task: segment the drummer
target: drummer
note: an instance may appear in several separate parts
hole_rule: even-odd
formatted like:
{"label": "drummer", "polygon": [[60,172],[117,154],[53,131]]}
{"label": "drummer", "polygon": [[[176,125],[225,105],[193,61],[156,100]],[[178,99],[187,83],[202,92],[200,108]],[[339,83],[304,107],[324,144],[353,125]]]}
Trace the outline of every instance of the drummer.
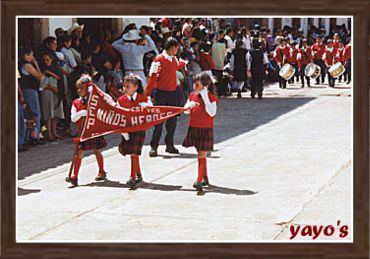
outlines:
{"label": "drummer", "polygon": [[[278,66],[279,70],[286,64],[290,61],[290,49],[287,45],[287,40],[288,39],[284,38],[281,41],[280,46],[277,46],[274,52],[274,57],[275,61]],[[286,84],[287,82],[284,78],[279,75],[279,87],[282,88],[286,88]]]}
{"label": "drummer", "polygon": [[311,48],[308,44],[308,43],[307,39],[303,39],[302,43],[302,47],[299,51],[297,58],[299,70],[302,86],[301,85],[302,89],[305,85],[304,80],[304,76],[306,79],[308,87],[312,87],[310,85],[310,78],[307,76],[305,76],[305,72],[306,68],[307,65],[312,62],[312,52]]}
{"label": "drummer", "polygon": [[298,46],[298,42],[296,41],[292,41],[290,45],[291,46],[290,51],[290,61],[289,63],[295,68],[295,72],[294,77],[293,75],[289,81],[290,84],[293,84],[294,82],[294,78],[296,78],[296,82],[299,82],[298,64],[297,56],[299,52]]}
{"label": "drummer", "polygon": [[[343,66],[344,64],[345,66],[344,53],[344,45],[342,41],[340,40],[339,39],[338,46],[336,53],[335,62],[341,62]],[[344,78],[344,83],[347,79],[347,75],[345,72],[342,76],[341,74],[338,79],[339,83],[341,83],[343,76]],[[335,46],[335,41],[333,44],[334,48]]]}
{"label": "drummer", "polygon": [[327,68],[327,70],[329,85],[330,87],[334,87],[335,83],[335,78],[332,77],[329,72],[329,68],[334,65],[335,59],[337,55],[336,50],[333,45],[333,41],[330,39],[327,40],[327,44],[323,57],[324,61]]}
{"label": "drummer", "polygon": [[[321,83],[323,84],[325,81],[326,67],[323,59],[323,55],[325,51],[325,45],[322,41],[322,36],[320,35],[317,36],[316,42],[312,47],[314,58],[314,63],[319,66],[320,66],[321,70]],[[316,85],[320,83],[320,77],[317,77],[316,80]]]}

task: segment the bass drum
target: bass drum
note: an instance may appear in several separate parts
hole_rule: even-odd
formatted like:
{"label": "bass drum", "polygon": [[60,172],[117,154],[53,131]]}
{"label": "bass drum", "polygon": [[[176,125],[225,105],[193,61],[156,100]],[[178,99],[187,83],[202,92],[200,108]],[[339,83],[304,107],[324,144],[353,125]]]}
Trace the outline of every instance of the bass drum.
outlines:
{"label": "bass drum", "polygon": [[295,68],[289,64],[286,64],[280,69],[279,74],[279,75],[287,81],[295,74]]}
{"label": "bass drum", "polygon": [[342,64],[341,62],[337,62],[337,63],[330,67],[328,71],[330,75],[334,78],[336,78],[343,74],[345,72],[345,68]]}
{"label": "bass drum", "polygon": [[311,79],[315,79],[321,74],[321,70],[320,66],[317,65],[313,63],[311,63],[307,65],[305,71],[305,76],[309,77]]}

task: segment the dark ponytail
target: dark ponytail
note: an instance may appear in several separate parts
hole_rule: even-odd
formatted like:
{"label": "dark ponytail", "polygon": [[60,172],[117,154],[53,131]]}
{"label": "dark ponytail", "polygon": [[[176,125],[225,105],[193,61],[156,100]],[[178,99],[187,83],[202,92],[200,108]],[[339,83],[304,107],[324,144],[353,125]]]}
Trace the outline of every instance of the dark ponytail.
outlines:
{"label": "dark ponytail", "polygon": [[201,74],[196,75],[193,79],[194,82],[198,81],[204,86],[208,86],[208,90],[211,94],[216,95],[217,95],[217,91],[214,83],[212,78],[206,73],[204,72],[199,73]]}

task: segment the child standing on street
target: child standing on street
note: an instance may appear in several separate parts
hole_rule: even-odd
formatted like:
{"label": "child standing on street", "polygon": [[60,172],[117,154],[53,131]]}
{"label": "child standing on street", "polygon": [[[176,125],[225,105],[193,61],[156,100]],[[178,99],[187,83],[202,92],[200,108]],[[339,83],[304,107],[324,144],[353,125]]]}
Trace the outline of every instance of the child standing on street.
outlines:
{"label": "child standing on street", "polygon": [[206,157],[208,152],[213,150],[214,140],[214,120],[217,110],[217,105],[219,101],[215,92],[215,87],[210,76],[205,72],[203,72],[194,78],[194,90],[190,95],[187,102],[183,108],[192,108],[184,113],[190,114],[189,127],[187,135],[183,143],[184,147],[194,146],[197,150],[198,154],[198,176],[196,182],[194,182],[193,187],[198,191],[202,191],[202,187],[209,184],[207,172],[207,166]]}
{"label": "child standing on street", "polygon": [[[73,174],[70,178],[67,177],[66,181],[71,182],[72,186],[78,186],[78,176],[81,163],[83,156],[83,151],[94,150],[99,169],[99,173],[95,179],[96,181],[105,180],[107,174],[104,170],[104,162],[103,157],[100,150],[105,147],[107,144],[103,136],[98,137],[94,138],[81,142],[80,143],[78,137],[77,139],[74,144],[75,144],[74,168]],[[74,100],[72,104],[71,113],[71,120],[77,124],[77,128],[79,133],[81,133],[83,122],[87,114],[88,87],[91,82],[91,78],[87,75],[83,75],[76,83],[77,94],[80,96],[79,98]]]}
{"label": "child standing on street", "polygon": [[[123,156],[127,155],[131,155],[131,174],[129,179],[127,183],[131,188],[135,187],[139,183],[143,181],[140,167],[139,158],[141,154],[143,145],[145,140],[145,131],[135,131],[137,132],[122,133],[122,139],[119,145],[119,151]],[[125,77],[124,82],[124,95],[118,98],[118,103],[121,107],[126,108],[153,106],[150,100],[143,94],[144,90],[141,81],[140,77],[136,75],[130,75]]]}

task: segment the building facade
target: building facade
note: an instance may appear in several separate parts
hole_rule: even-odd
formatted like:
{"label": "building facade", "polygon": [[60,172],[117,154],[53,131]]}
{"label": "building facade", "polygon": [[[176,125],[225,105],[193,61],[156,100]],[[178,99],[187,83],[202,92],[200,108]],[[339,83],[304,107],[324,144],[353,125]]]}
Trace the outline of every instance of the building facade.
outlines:
{"label": "building facade", "polygon": [[[41,45],[42,40],[48,36],[55,36],[54,30],[60,27],[61,29],[68,30],[74,23],[85,24],[85,30],[90,36],[98,38],[105,30],[109,30],[119,34],[123,31],[124,26],[131,22],[135,22],[139,28],[142,25],[149,25],[149,18],[138,18],[134,17],[126,18],[82,18],[60,17],[54,17],[52,18],[18,18],[18,38],[20,46],[29,46],[36,48]],[[325,27],[327,34],[334,26],[344,24],[349,31],[351,27],[351,19],[346,17],[336,18],[300,18],[294,17],[292,18],[227,18],[226,20],[231,21],[233,25],[244,26],[251,26],[256,23],[262,26],[268,27],[273,33],[276,28],[282,29],[286,24],[291,27],[302,28],[306,36],[310,25],[314,25],[317,27]]]}

